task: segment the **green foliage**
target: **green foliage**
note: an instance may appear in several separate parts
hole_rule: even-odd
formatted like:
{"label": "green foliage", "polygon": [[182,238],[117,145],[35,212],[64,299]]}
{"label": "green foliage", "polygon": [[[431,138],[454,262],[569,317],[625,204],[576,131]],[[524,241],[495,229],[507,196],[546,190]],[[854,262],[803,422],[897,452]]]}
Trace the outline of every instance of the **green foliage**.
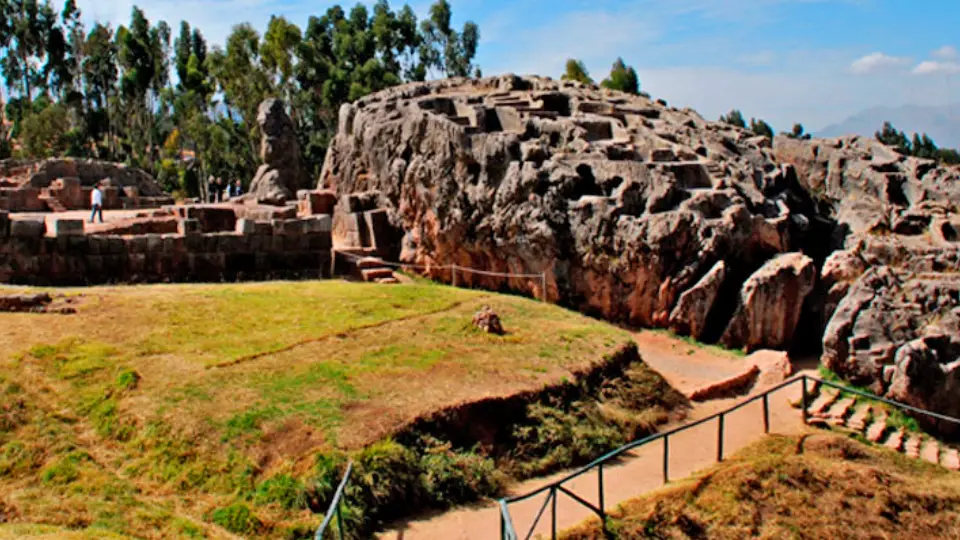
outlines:
{"label": "green foliage", "polygon": [[582,61],[572,58],[567,60],[564,74],[561,78],[565,80],[577,81],[586,84],[594,84],[594,80],[590,77],[585,65]]}
{"label": "green foliage", "polygon": [[21,140],[24,150],[28,155],[38,157],[49,157],[63,155],[66,151],[70,144],[69,130],[70,132],[69,114],[65,106],[61,104],[55,104],[25,118],[22,125]]}
{"label": "green foliage", "polygon": [[813,137],[809,134],[805,133],[805,129],[803,125],[799,123],[795,123],[789,133],[785,133],[786,136],[790,138],[804,140],[809,140]]}
{"label": "green foliage", "polygon": [[733,109],[726,115],[722,115],[719,120],[719,121],[736,127],[745,128],[747,127],[746,123],[742,114],[739,110]]}
{"label": "green foliage", "polygon": [[605,88],[616,90],[636,95],[640,94],[640,85],[637,73],[632,66],[627,66],[621,58],[618,58],[612,66],[609,77],[600,84]]}
{"label": "green foliage", "polygon": [[[262,37],[255,29],[261,24],[237,24],[222,47],[209,47],[200,29],[182,20],[175,38],[167,21],[150,21],[143,10],[133,6],[128,23],[115,28],[98,22],[86,29],[74,0],[66,0],[59,18],[50,2],[13,0],[3,3],[4,12],[0,22],[0,51],[3,55],[2,72],[7,90],[6,113],[13,126],[9,135],[0,126],[0,158],[11,155],[10,136],[20,143],[27,158],[57,155],[104,158],[142,167],[160,178],[164,189],[189,196],[201,195],[201,182],[211,175],[230,180],[251,178],[259,164],[257,107],[266,97],[281,96],[289,107],[311,174],[319,174],[329,141],[336,128],[339,108],[343,103],[403,82],[425,80],[428,75],[479,76],[479,69],[474,63],[480,36],[478,25],[468,21],[459,30],[452,27],[452,9],[448,0],[437,0],[422,21],[407,4],[395,12],[386,0],[379,0],[370,9],[361,3],[347,11],[335,4],[321,16],[312,16],[303,30],[282,16],[272,16]],[[176,152],[162,143],[174,132],[178,134]],[[194,158],[190,162],[180,160],[180,150],[190,150]],[[170,70],[175,71],[177,84],[171,83]]]}
{"label": "green foliage", "polygon": [[774,131],[772,127],[767,123],[761,119],[760,120],[752,118],[750,122],[750,130],[758,135],[767,137],[772,139],[774,136]]}
{"label": "green foliage", "polygon": [[247,505],[240,503],[236,503],[232,505],[214,510],[209,517],[210,521],[233,533],[245,535],[254,535],[264,526],[262,522]]}
{"label": "green foliage", "polygon": [[289,475],[283,474],[273,477],[259,484],[256,489],[253,502],[258,505],[274,503],[288,510],[292,510],[305,508],[307,500],[305,487],[301,481]]}
{"label": "green foliage", "polygon": [[64,485],[72,483],[80,478],[80,472],[79,468],[84,462],[89,460],[89,456],[85,453],[81,451],[73,451],[63,456],[47,467],[42,471],[41,476],[42,481],[47,484],[58,485]]}
{"label": "green foliage", "polygon": [[876,132],[875,138],[882,143],[895,149],[900,153],[924,159],[932,159],[948,164],[960,164],[960,153],[953,149],[940,149],[933,140],[926,134],[920,134],[914,133],[911,140],[903,131],[899,131],[889,122],[884,122],[881,130]]}

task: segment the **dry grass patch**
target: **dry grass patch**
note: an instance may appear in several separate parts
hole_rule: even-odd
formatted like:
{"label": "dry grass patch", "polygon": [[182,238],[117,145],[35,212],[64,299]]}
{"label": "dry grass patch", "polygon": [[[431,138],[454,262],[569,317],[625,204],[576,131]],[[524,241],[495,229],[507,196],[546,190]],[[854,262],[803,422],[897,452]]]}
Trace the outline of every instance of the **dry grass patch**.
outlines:
{"label": "dry grass patch", "polygon": [[608,521],[608,536],[604,535],[598,521],[594,520],[566,533],[565,539],[638,538],[953,538],[960,536],[960,475],[939,467],[835,434],[820,433],[797,437],[772,436],[746,449],[729,461],[707,472],[656,493],[622,504]]}
{"label": "dry grass patch", "polygon": [[[85,531],[108,531],[140,537],[209,537],[233,533],[286,537],[306,536],[318,520],[304,497],[304,479],[316,477],[317,454],[365,446],[438,409],[493,396],[506,396],[560,382],[629,343],[629,334],[615,327],[533,300],[421,283],[391,287],[327,281],[225,285],[167,285],[84,289],[77,315],[0,314],[0,481],[0,509],[9,509],[9,519]],[[508,334],[493,337],[472,328],[471,317],[485,304],[499,312]],[[450,454],[452,464],[469,458]]]}

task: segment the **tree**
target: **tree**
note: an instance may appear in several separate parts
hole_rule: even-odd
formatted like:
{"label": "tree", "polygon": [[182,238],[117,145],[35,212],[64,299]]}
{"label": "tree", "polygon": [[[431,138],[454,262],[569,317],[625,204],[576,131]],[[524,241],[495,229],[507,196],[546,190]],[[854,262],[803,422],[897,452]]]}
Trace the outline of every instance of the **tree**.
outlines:
{"label": "tree", "polygon": [[601,86],[609,89],[616,90],[636,95],[640,95],[640,86],[637,74],[633,67],[627,65],[623,62],[622,58],[618,58],[612,67],[609,77],[602,82]]}
{"label": "tree", "polygon": [[575,81],[590,85],[594,84],[593,80],[590,76],[583,62],[573,58],[567,60],[564,74],[561,78],[565,80]]}
{"label": "tree", "polygon": [[726,115],[722,115],[719,120],[720,122],[728,124],[736,127],[743,128],[747,128],[746,123],[742,114],[738,109],[733,109]]}
{"label": "tree", "polygon": [[439,0],[430,7],[430,17],[421,22],[420,58],[426,69],[435,69],[445,75],[466,77],[476,73],[476,68],[472,62],[475,56],[480,37],[478,25],[470,21],[466,22],[461,33],[456,32],[451,26],[452,11],[448,0]]}
{"label": "tree", "polygon": [[760,120],[751,118],[750,125],[750,130],[757,135],[764,136],[772,139],[774,136],[774,131],[770,125],[761,119]]}
{"label": "tree", "polygon": [[783,134],[790,138],[805,140],[809,140],[813,137],[809,134],[805,133],[805,130],[802,124],[798,123],[795,123],[792,128],[791,132]]}
{"label": "tree", "polygon": [[875,136],[878,141],[888,146],[892,146],[900,153],[908,155],[911,153],[910,143],[905,134],[901,131],[897,131],[890,122],[884,122],[881,131],[876,132]]}
{"label": "tree", "polygon": [[70,129],[69,116],[65,106],[61,104],[54,104],[43,108],[38,112],[27,117],[23,122],[21,141],[25,152],[30,156],[37,157],[47,157],[63,155],[67,149],[70,141],[69,133]]}

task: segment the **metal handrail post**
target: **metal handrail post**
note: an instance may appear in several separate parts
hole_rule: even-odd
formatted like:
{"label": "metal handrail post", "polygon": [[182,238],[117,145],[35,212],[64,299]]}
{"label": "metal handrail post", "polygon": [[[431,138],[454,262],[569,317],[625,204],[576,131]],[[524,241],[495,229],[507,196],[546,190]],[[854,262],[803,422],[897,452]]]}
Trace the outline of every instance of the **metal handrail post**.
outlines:
{"label": "metal handrail post", "polygon": [[769,434],[770,430],[770,426],[769,403],[768,394],[764,394],[762,399],[763,407],[764,433]]}
{"label": "metal handrail post", "polygon": [[802,394],[801,399],[802,417],[804,425],[808,424],[808,415],[807,392],[807,376],[803,375],[801,380]]}
{"label": "metal handrail post", "polygon": [[344,531],[342,515],[342,497],[337,503],[337,507],[336,514],[338,529],[338,534],[339,540],[344,540]]}
{"label": "metal handrail post", "polygon": [[552,499],[551,504],[551,539],[556,540],[557,536],[557,508],[556,510],[557,502],[557,489],[555,486],[551,491],[551,495]]}
{"label": "metal handrail post", "polygon": [[724,413],[720,413],[718,417],[718,422],[717,461],[722,463],[723,459],[724,451],[723,445],[724,441]]}
{"label": "metal handrail post", "polygon": [[598,467],[598,490],[599,506],[601,513],[604,517],[606,516],[605,509],[604,487],[603,476],[603,464],[601,463]]}
{"label": "metal handrail post", "polygon": [[668,471],[669,463],[669,440],[668,436],[663,436],[663,480],[665,485],[669,483],[669,475]]}

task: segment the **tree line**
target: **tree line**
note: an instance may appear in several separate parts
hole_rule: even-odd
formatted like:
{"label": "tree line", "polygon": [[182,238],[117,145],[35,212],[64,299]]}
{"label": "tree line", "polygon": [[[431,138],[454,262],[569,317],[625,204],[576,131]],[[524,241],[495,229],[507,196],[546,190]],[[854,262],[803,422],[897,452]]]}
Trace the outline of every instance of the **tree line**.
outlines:
{"label": "tree line", "polygon": [[67,0],[59,10],[48,0],[0,0],[0,69],[7,98],[1,105],[8,124],[0,126],[0,156],[46,157],[56,155],[87,157],[128,163],[154,173],[166,189],[190,196],[198,195],[207,174],[250,181],[258,165],[259,130],[256,119],[259,102],[270,96],[282,97],[289,106],[310,174],[318,175],[330,139],[335,133],[340,105],[397,84],[424,80],[429,76],[480,76],[480,68],[474,64],[480,33],[473,21],[454,29],[449,1],[437,0],[421,21],[408,4],[395,12],[386,0],[380,0],[370,9],[359,3],[348,11],[336,4],[320,16],[311,16],[303,30],[283,17],[272,16],[263,35],[247,22],[234,27],[223,46],[210,46],[200,29],[183,20],[176,31],[165,21],[150,21],[139,7],[133,7],[129,24],[116,27],[99,22],[86,29],[75,0]]}

